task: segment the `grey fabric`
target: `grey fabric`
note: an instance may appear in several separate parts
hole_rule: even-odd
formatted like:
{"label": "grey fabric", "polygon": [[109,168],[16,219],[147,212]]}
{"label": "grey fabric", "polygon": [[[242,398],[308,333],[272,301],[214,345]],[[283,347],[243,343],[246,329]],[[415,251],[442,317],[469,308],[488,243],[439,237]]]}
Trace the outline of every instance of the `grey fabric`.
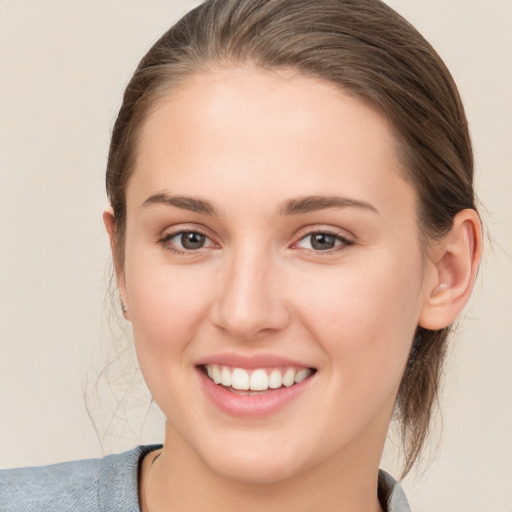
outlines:
{"label": "grey fabric", "polygon": [[379,484],[384,486],[388,495],[387,500],[387,512],[411,512],[409,504],[402,487],[393,477],[381,469],[379,472]]}
{"label": "grey fabric", "polygon": [[0,471],[0,512],[139,512],[137,485],[139,462],[144,456],[159,446],[139,447],[121,454],[110,455],[100,459],[93,459],[69,462],[47,466],[4,470]]}
{"label": "grey fabric", "polygon": [[[153,444],[153,446],[141,446],[122,454],[110,455],[100,459],[93,459],[69,462],[47,466],[4,470],[0,470],[0,512],[140,512],[138,501],[138,473],[140,461],[147,453],[161,447]],[[379,478],[380,486],[385,485],[388,496],[387,512],[411,512],[401,486],[389,475],[381,470]]]}

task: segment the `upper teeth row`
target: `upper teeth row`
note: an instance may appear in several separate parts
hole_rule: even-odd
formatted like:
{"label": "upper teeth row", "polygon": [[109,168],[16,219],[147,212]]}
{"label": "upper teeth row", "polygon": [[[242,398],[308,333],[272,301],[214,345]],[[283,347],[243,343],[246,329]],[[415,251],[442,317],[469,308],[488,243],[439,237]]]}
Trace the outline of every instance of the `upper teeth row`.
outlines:
{"label": "upper teeth row", "polygon": [[214,383],[240,390],[246,390],[263,391],[269,388],[274,389],[284,386],[289,387],[304,380],[311,375],[311,370],[308,368],[297,369],[287,368],[283,374],[280,369],[272,369],[268,374],[266,369],[255,369],[250,374],[245,369],[228,367],[215,364],[210,364],[205,366],[209,377]]}

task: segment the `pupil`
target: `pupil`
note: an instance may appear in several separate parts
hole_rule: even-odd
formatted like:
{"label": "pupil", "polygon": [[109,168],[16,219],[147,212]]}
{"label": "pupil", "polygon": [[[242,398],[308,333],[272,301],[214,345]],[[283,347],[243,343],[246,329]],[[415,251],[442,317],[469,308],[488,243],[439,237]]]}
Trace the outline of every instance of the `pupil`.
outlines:
{"label": "pupil", "polygon": [[332,249],[335,245],[335,238],[333,235],[318,233],[311,236],[311,243],[312,247],[316,250],[321,250]]}
{"label": "pupil", "polygon": [[186,249],[191,249],[189,250],[198,249],[203,247],[205,240],[205,236],[199,233],[191,232],[181,234],[181,240],[182,246]]}

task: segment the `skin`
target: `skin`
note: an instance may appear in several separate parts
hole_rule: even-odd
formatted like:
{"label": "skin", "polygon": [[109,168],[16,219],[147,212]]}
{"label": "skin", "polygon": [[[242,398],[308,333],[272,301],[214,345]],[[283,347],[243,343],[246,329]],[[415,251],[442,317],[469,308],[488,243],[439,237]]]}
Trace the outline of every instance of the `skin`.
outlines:
{"label": "skin", "polygon": [[[290,72],[265,72],[253,69],[229,69],[196,76],[159,102],[143,126],[135,169],[127,188],[127,227],[123,267],[117,267],[119,289],[128,310],[140,365],[151,393],[167,417],[165,448],[152,465],[154,453],[144,461],[141,484],[142,506],[145,511],[188,510],[381,510],[376,496],[378,466],[395,400],[417,325],[436,329],[450,324],[468,299],[480,252],[480,234],[477,214],[466,209],[455,219],[453,231],[427,254],[419,242],[414,188],[402,178],[389,124],[377,111],[329,84]],[[217,353],[272,354],[296,359],[318,370],[300,396],[272,415],[251,419],[229,416],[216,408],[202,390],[196,368],[197,360]],[[326,207],[300,213],[282,214],[284,204],[306,196],[343,197],[363,204]],[[212,204],[215,215],[147,199],[161,194],[197,198]],[[207,236],[203,248],[186,251],[180,245],[179,231],[197,231]],[[333,250],[314,251],[309,235],[315,231],[339,236]],[[115,255],[113,214],[109,210],[104,217]]]}

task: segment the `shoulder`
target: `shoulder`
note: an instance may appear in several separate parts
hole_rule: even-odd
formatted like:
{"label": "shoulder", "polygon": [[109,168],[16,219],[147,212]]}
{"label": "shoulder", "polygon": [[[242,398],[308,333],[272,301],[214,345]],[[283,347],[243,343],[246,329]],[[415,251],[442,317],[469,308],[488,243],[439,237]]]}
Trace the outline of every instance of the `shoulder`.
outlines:
{"label": "shoulder", "polygon": [[38,467],[24,468],[0,471],[0,501],[5,512],[41,510],[72,510],[80,508],[85,511],[97,511],[98,489],[101,459],[91,459]]}
{"label": "shoulder", "polygon": [[139,447],[124,453],[107,456],[101,459],[92,459],[68,462],[46,466],[5,470],[0,471],[0,500],[2,512],[38,512],[42,511],[63,512],[97,512],[101,510],[109,511],[138,512],[138,496],[137,487],[139,462],[147,453],[159,447],[155,446]]}
{"label": "shoulder", "polygon": [[402,487],[393,477],[381,469],[379,472],[379,480],[378,484],[379,488],[379,497],[382,505],[386,512],[411,512],[409,504]]}

